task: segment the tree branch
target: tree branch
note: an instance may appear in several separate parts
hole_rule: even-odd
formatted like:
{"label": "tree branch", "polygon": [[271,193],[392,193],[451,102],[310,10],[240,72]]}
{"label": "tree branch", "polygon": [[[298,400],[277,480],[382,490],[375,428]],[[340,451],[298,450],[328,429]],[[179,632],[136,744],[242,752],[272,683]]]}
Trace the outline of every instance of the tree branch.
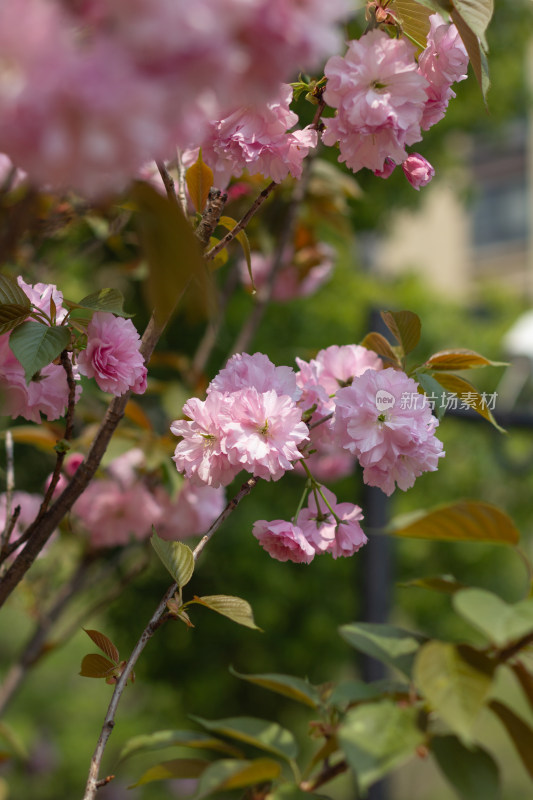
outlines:
{"label": "tree branch", "polygon": [[208,251],[205,255],[206,260],[211,260],[220,252],[236,237],[239,232],[245,228],[248,223],[278,184],[272,181],[258,196],[250,208],[233,229],[227,233],[219,243]]}

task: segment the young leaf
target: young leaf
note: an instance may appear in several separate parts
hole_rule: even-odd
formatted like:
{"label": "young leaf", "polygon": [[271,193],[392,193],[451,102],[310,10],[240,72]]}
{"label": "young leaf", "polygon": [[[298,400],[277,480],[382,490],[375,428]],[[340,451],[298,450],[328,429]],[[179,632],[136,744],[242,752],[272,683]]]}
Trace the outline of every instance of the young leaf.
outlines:
{"label": "young leaf", "polygon": [[413,42],[418,44],[420,49],[424,49],[427,42],[427,36],[430,27],[429,16],[438,9],[436,0],[433,8],[425,6],[414,0],[392,0],[388,8],[396,14],[402,28],[403,33]]}
{"label": "young leaf", "polygon": [[491,687],[492,676],[486,672],[478,669],[463,658],[458,646],[433,640],[422,646],[416,658],[414,668],[414,682],[430,704],[450,727],[456,733],[468,744],[472,741],[472,730]]}
{"label": "young leaf", "polygon": [[395,536],[430,539],[444,541],[467,541],[490,542],[496,544],[518,544],[520,534],[509,517],[497,507],[482,502],[465,500],[428,511],[422,511],[398,517],[387,526],[386,532]]}
{"label": "young leaf", "polygon": [[417,725],[418,710],[412,707],[402,708],[392,701],[386,700],[379,703],[370,703],[351,710],[346,715],[338,730],[338,739],[349,764],[354,771],[359,789],[363,794],[376,781],[393,769],[403,763],[415,754],[417,747],[424,743],[425,737]]}
{"label": "young leaf", "polygon": [[180,588],[186,585],[191,579],[194,569],[194,557],[192,552],[188,546],[179,541],[168,541],[161,539],[153,528],[153,534],[150,541],[153,547],[163,564]]}
{"label": "young leaf", "polygon": [[306,680],[297,677],[277,674],[262,674],[250,675],[242,674],[230,667],[230,673],[236,677],[270,690],[316,709],[320,701],[320,696],[318,690]]}
{"label": "young leaf", "polygon": [[0,306],[0,335],[7,333],[26,320],[30,309],[27,306],[15,304],[4,304]]}
{"label": "young leaf", "polygon": [[189,168],[185,171],[185,179],[190,197],[196,211],[201,215],[206,205],[210,190],[213,185],[214,175],[210,167],[203,162],[200,149],[197,161]]}
{"label": "young leaf", "polygon": [[432,375],[420,371],[415,371],[414,376],[415,380],[419,383],[428,399],[428,403],[432,406],[432,410],[439,421],[443,417],[446,410],[446,398],[447,394],[445,390]]}
{"label": "young leaf", "polygon": [[533,778],[533,729],[509,708],[499,701],[493,699],[489,704],[490,708],[497,716],[506,729],[529,775]]}
{"label": "young leaf", "polygon": [[488,421],[501,432],[506,432],[497,423],[493,416],[483,395],[481,395],[471,383],[460,377],[455,375],[451,375],[446,372],[437,372],[432,375],[440,385],[449,392],[457,395],[463,404],[475,411]]}
{"label": "young leaf", "polygon": [[430,746],[432,752],[442,772],[456,791],[461,800],[471,800],[475,797],[479,797],[485,800],[501,800],[501,792],[499,768],[488,751],[478,746],[467,748],[455,735],[433,736]]}
{"label": "young leaf", "polygon": [[117,665],[118,665],[120,658],[118,650],[108,637],[98,631],[90,629],[84,629],[84,630],[94,643]]}
{"label": "young leaf", "polygon": [[52,362],[70,343],[70,333],[67,327],[50,327],[35,321],[29,320],[16,327],[10,336],[9,343],[12,351],[23,367],[25,371],[26,382],[28,383],[37,372]]}
{"label": "young leaf", "polygon": [[120,761],[141,753],[175,746],[216,751],[239,758],[242,757],[242,752],[228,743],[202,732],[183,730],[163,730],[152,734],[135,736],[124,745],[119,757]]}
{"label": "young leaf", "polygon": [[89,654],[84,657],[82,661],[80,675],[85,677],[98,678],[104,678],[110,676],[117,666],[108,659],[98,654]]}
{"label": "young leaf", "polygon": [[394,352],[386,338],[379,333],[375,332],[369,332],[361,342],[361,346],[373,351],[384,358],[387,366],[393,365],[400,366],[399,360],[397,356]]}
{"label": "young leaf", "polygon": [[[255,286],[253,278],[251,262],[251,252],[248,238],[246,232],[243,230],[238,232],[235,238],[240,243],[246,260],[247,266],[253,292],[255,290]],[[217,224],[221,225],[230,231],[238,224],[232,217],[222,216]]]}
{"label": "young leaf", "polygon": [[274,722],[248,717],[236,717],[211,721],[195,716],[190,717],[207,730],[219,735],[228,737],[289,760],[295,759],[298,754],[298,748],[292,733]]}
{"label": "young leaf", "polygon": [[456,611],[465,619],[480,631],[499,648],[503,648],[533,632],[533,598],[529,598],[513,605],[509,605],[499,597],[491,592],[482,589],[472,588],[466,588],[454,595],[453,604]]}
{"label": "young leaf", "polygon": [[404,354],[406,355],[416,347],[420,339],[421,325],[420,318],[415,313],[408,311],[400,311],[396,312],[384,311],[381,314],[382,319],[401,346]]}
{"label": "young leaf", "polygon": [[119,290],[112,288],[105,288],[86,296],[77,303],[65,300],[64,304],[70,308],[87,309],[112,313],[116,316],[119,316],[127,318],[132,316],[123,311],[124,297]]}
{"label": "young leaf", "polygon": [[0,275],[0,305],[14,305],[24,307],[28,312],[31,308],[31,301],[16,281],[5,275]]}
{"label": "young leaf", "polygon": [[193,602],[207,607],[241,625],[252,629],[261,630],[255,623],[251,606],[246,600],[238,597],[223,595],[214,595],[201,597],[195,596]]}
{"label": "young leaf", "polygon": [[406,630],[388,625],[368,623],[355,623],[341,626],[339,630],[340,634],[349,644],[365,654],[394,667],[410,677],[415,657],[424,637]]}
{"label": "young leaf", "polygon": [[473,351],[465,349],[457,349],[440,351],[434,354],[425,362],[424,366],[434,370],[452,371],[457,370],[463,370],[488,366],[506,366],[506,362],[494,362]]}
{"label": "young leaf", "polygon": [[247,760],[223,759],[212,763],[203,773],[200,779],[198,789],[195,800],[199,800],[211,794],[222,791],[241,788],[271,781],[277,778],[281,772],[281,767],[280,763],[271,759],[264,758],[251,761]]}
{"label": "young leaf", "polygon": [[179,778],[184,779],[191,779],[198,778],[210,764],[209,761],[200,759],[174,759],[157,764],[150,768],[133,784],[127,788],[131,789],[155,781],[173,779]]}

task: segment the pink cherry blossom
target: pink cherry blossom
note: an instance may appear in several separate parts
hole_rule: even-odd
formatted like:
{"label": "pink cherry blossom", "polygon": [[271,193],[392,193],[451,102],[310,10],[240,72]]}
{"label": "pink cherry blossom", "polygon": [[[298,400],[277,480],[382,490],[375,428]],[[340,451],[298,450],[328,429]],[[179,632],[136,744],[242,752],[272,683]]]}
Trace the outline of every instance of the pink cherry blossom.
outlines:
{"label": "pink cherry blossom", "polygon": [[402,372],[390,368],[381,371],[369,370],[353,380],[351,386],[338,390],[335,400],[335,431],[340,443],[357,457],[363,469],[363,479],[367,484],[380,487],[388,495],[392,494],[396,484],[403,490],[410,488],[418,476],[427,471],[435,471],[438,467],[438,459],[444,455],[442,444],[434,435],[439,422],[433,415],[424,397],[418,393],[418,384]]}
{"label": "pink cherry blossom", "polygon": [[259,520],[254,523],[252,532],[264,549],[275,559],[283,562],[290,561],[309,564],[314,558],[315,550],[305,537],[300,528],[285,520],[275,520],[268,522],[264,520]]}
{"label": "pink cherry blossom", "polygon": [[328,146],[339,142],[340,150],[339,160],[356,172],[363,167],[376,171],[383,171],[387,157],[400,164],[406,157],[405,146],[421,140],[420,122],[427,97],[425,90],[428,84],[425,78],[418,72],[412,45],[404,39],[392,39],[386,32],[376,29],[349,44],[346,57],[334,56],[328,60],[324,71],[328,81],[324,95],[327,104],[337,109],[337,117],[327,121],[323,140]]}
{"label": "pink cherry blossom", "polygon": [[467,78],[468,55],[455,25],[444,22],[439,14],[432,14],[430,18],[430,29],[427,39],[427,46],[419,58],[418,67],[420,74],[424,76],[430,85],[426,88],[427,100],[421,124],[423,129],[427,130],[444,116],[449,100],[456,96],[451,87],[454,82],[459,82]]}
{"label": "pink cherry blossom", "polygon": [[405,175],[410,184],[417,190],[429,183],[435,175],[435,171],[433,167],[424,157],[417,153],[411,153],[408,157],[402,164],[402,168]]}
{"label": "pink cherry blossom", "polygon": [[189,420],[177,420],[172,423],[170,429],[174,435],[183,437],[177,446],[173,457],[177,470],[185,474],[194,485],[205,484],[215,488],[229,484],[243,467],[229,462],[225,441],[225,425],[232,419],[229,415],[231,404],[228,394],[212,390],[205,401],[193,397],[183,406],[183,413]]}
{"label": "pink cherry blossom", "polygon": [[275,366],[265,354],[257,353],[250,355],[246,353],[232,355],[225,367],[216,375],[207,388],[208,396],[212,391],[223,392],[234,392],[243,388],[254,387],[261,393],[273,389],[278,395],[288,395],[296,401],[302,393],[296,384],[296,375],[290,367],[284,366]]}
{"label": "pink cherry blossom", "polygon": [[53,302],[55,309],[55,318],[57,323],[62,323],[68,311],[62,307],[63,295],[54,284],[37,283],[33,285],[26,283],[20,275],[16,280],[19,286],[30,300],[33,306],[42,311],[49,317],[51,316],[51,302]]}
{"label": "pink cherry blossom", "polygon": [[292,462],[302,457],[297,446],[309,438],[307,424],[301,421],[301,411],[289,395],[279,395],[273,390],[261,393],[252,387],[234,393],[232,399],[231,414],[232,420],[225,425],[225,446],[230,462],[266,480],[278,480],[288,470],[294,469]]}
{"label": "pink cherry blossom", "polygon": [[202,155],[205,162],[213,169],[215,186],[224,189],[232,176],[239,177],[246,168],[250,174],[261,174],[279,183],[290,173],[295,178],[301,178],[303,160],[317,143],[317,132],[310,128],[289,133],[288,129],[298,122],[298,116],[288,108],[292,98],[292,88],[283,83],[276,97],[269,102],[237,109],[227,117],[213,124],[210,135],[202,144]]}
{"label": "pink cherry blossom", "polygon": [[157,528],[157,532],[161,539],[176,540],[198,535],[205,533],[222,512],[226,504],[225,493],[222,488],[214,488],[210,486],[197,486],[186,480],[180,490],[176,499],[172,500],[162,489],[156,495],[162,509],[162,516]]}
{"label": "pink cherry blossom", "polygon": [[[9,343],[9,334],[0,336],[0,413],[14,419],[20,416],[33,422],[40,423],[42,413],[51,421],[60,418],[65,413],[68,402],[69,390],[65,371],[61,365],[50,364],[45,367],[26,384],[24,369],[12,352]],[[81,387],[77,387],[75,400],[77,401],[81,392]],[[76,368],[73,368],[74,378],[79,379]]]}
{"label": "pink cherry blossom", "polygon": [[134,393],[143,393],[146,388],[146,377],[147,371],[140,350],[140,337],[131,320],[118,317],[106,312],[95,312],[88,327],[87,348],[78,356],[78,364],[81,374],[94,379],[103,391],[119,396],[131,389]]}
{"label": "pink cherry blossom", "polygon": [[[334,558],[351,556],[367,543],[367,539],[358,522],[363,518],[360,506],[349,503],[337,503],[337,497],[329,490],[322,486],[321,491],[323,498],[318,491],[310,493],[307,508],[302,509],[298,517],[298,523],[305,537],[314,548],[317,553],[326,552],[331,553]],[[335,519],[334,514],[340,519],[340,523]]]}

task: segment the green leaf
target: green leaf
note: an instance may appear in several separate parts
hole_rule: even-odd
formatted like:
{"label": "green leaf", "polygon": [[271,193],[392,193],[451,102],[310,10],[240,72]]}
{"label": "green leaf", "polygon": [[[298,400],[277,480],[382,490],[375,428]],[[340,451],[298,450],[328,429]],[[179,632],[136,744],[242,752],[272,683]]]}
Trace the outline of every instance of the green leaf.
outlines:
{"label": "green leaf", "polygon": [[379,333],[375,332],[369,332],[361,342],[361,346],[373,351],[385,359],[386,362],[399,366],[399,360],[386,338]]}
{"label": "green leaf", "polygon": [[80,675],[85,677],[98,678],[105,678],[112,674],[117,665],[112,662],[100,654],[89,654],[84,657],[82,661]]}
{"label": "green leaf", "polygon": [[446,409],[446,391],[431,374],[420,371],[415,371],[414,377],[424,391],[424,394],[428,397],[428,401],[433,407],[432,409],[436,417],[440,420],[444,416]]}
{"label": "green leaf", "polygon": [[490,84],[488,64],[486,56],[486,44],[478,38],[462,15],[456,8],[451,8],[451,17],[457,28],[468,54],[473,71],[482,93],[483,98],[485,101]]}
{"label": "green leaf", "polygon": [[196,211],[201,215],[206,205],[210,190],[213,185],[214,177],[213,172],[210,167],[203,162],[202,155],[200,149],[197,161],[189,168],[185,171],[185,178],[190,197]]}
{"label": "green leaf", "polygon": [[179,778],[184,779],[194,779],[199,777],[209,765],[210,761],[199,759],[175,759],[173,760],[165,761],[150,768],[133,784],[127,788],[131,789],[151,782]]}
{"label": "green leaf", "polygon": [[5,275],[0,275],[0,305],[12,305],[26,308],[26,316],[31,307],[31,301],[16,281]]}
{"label": "green leaf", "polygon": [[290,761],[298,755],[298,748],[292,733],[274,722],[248,717],[236,717],[211,721],[192,715],[192,719],[208,730],[216,734],[229,737],[274,754]]}
{"label": "green leaf", "polygon": [[399,583],[397,585],[403,588],[421,588],[453,595],[460,590],[466,588],[465,585],[455,580],[452,576],[445,575],[441,576],[413,579],[409,581]]}
{"label": "green leaf", "polygon": [[341,683],[335,687],[327,701],[328,705],[343,706],[354,703],[368,702],[384,698],[386,696],[403,696],[408,697],[410,692],[410,688],[409,684],[386,680],[369,683],[362,681],[351,681]]}
{"label": "green leaf", "polygon": [[12,351],[25,370],[26,383],[29,383],[32,378],[38,371],[51,363],[70,344],[70,333],[68,327],[51,327],[32,320],[28,320],[17,327],[10,336],[9,343]]}
{"label": "green leaf", "polygon": [[461,800],[471,800],[476,797],[484,800],[501,800],[501,791],[499,769],[492,757],[486,750],[478,746],[468,748],[456,737],[452,735],[432,737],[430,748],[443,774],[453,787]]}
{"label": "green leaf", "polygon": [[120,761],[143,752],[152,751],[176,746],[197,749],[211,750],[238,757],[242,757],[242,752],[228,743],[202,732],[186,730],[163,730],[152,734],[135,736],[128,740],[122,749],[119,757]]}
{"label": "green leaf", "polygon": [[510,709],[502,703],[496,700],[492,700],[489,704],[490,708],[497,716],[506,729],[529,775],[533,778],[533,731],[530,726]]}
{"label": "green leaf", "polygon": [[410,678],[415,655],[424,639],[424,637],[406,630],[388,625],[369,623],[354,623],[340,626],[339,633],[351,645],[361,652],[376,659],[396,668]]}
{"label": "green leaf", "polygon": [[4,304],[0,306],[0,334],[5,334],[12,330],[26,320],[30,309],[27,306],[14,304]]}
{"label": "green leaf", "polygon": [[[243,230],[237,233],[235,237],[236,239],[241,245],[246,261],[252,289],[255,293],[256,289],[254,282],[252,271],[251,258],[251,251],[249,241],[246,232]],[[221,216],[218,223],[229,231],[233,230],[238,223],[233,218],[226,216]]]}
{"label": "green leaf", "polygon": [[484,49],[487,50],[487,45],[485,35],[488,25],[492,17],[494,8],[493,0],[453,0],[453,5],[473,34],[478,37],[481,42]]}
{"label": "green leaf", "polygon": [[467,541],[490,542],[496,544],[518,544],[520,535],[510,518],[502,511],[496,507],[483,502],[466,500],[438,507],[430,511],[421,511],[399,517],[392,521],[387,527],[386,532],[392,535],[397,536],[447,541]]}
{"label": "green leaf", "polygon": [[231,759],[232,760],[222,759],[213,763],[205,770],[200,779],[197,793],[194,797],[198,800],[216,792],[252,786],[276,779],[281,774],[281,766],[279,762],[264,758],[251,761]]}
{"label": "green leaf", "polygon": [[262,674],[250,675],[242,674],[230,667],[231,674],[237,677],[287,697],[315,709],[319,705],[320,697],[318,690],[306,680],[298,677],[276,674]]}
{"label": "green leaf", "polygon": [[153,547],[163,564],[180,588],[184,587],[190,580],[194,571],[194,556],[190,548],[182,542],[178,541],[169,541],[161,539],[157,534],[153,527],[153,534],[150,540]]}
{"label": "green leaf", "polygon": [[124,297],[119,290],[112,288],[103,288],[97,292],[89,294],[78,302],[63,300],[65,306],[74,309],[89,309],[95,311],[101,311],[111,313],[115,315],[127,318],[131,316],[123,310]]}
{"label": "green leaf", "polygon": [[257,630],[261,630],[255,623],[251,606],[247,601],[239,597],[224,595],[215,595],[211,596],[195,596],[192,602],[202,605],[230,619],[236,623],[249,628]]}
{"label": "green leaf", "polygon": [[424,735],[417,725],[418,710],[412,707],[401,708],[392,701],[386,700],[381,702],[363,705],[348,712],[338,731],[339,742],[354,773],[359,787],[363,794],[376,781],[393,769],[403,763],[415,754],[416,748],[424,743],[425,739]]}
{"label": "green leaf", "polygon": [[157,325],[165,325],[171,316],[179,300],[193,279],[200,281],[202,294],[205,302],[209,292],[206,268],[202,258],[200,245],[187,221],[176,203],[161,195],[147,183],[137,182],[133,186],[132,197],[138,209],[138,215],[141,237],[149,266],[148,291],[150,306],[154,311]]}
{"label": "green leaf", "polygon": [[118,650],[108,637],[98,631],[95,630],[83,629],[91,639],[117,666],[120,659]]}
{"label": "green leaf", "polygon": [[508,604],[496,595],[486,590],[474,588],[467,588],[454,594],[453,604],[456,611],[465,619],[484,634],[487,638],[499,648],[503,648],[533,632],[533,598],[529,598],[513,605]]}
{"label": "green leaf", "polygon": [[384,311],[380,313],[383,321],[401,346],[404,354],[406,355],[416,347],[420,339],[421,325],[420,318],[415,313],[408,311],[400,311],[396,312]]}
{"label": "green leaf", "polygon": [[532,710],[533,710],[533,675],[520,660],[516,660],[508,664],[508,665],[512,670],[515,676],[519,682]]}
{"label": "green leaf", "polygon": [[430,641],[421,648],[415,661],[414,670],[414,681],[428,702],[460,737],[468,744],[472,741],[472,729],[491,687],[492,675],[477,668],[461,656],[466,654],[465,648],[461,649],[454,645],[437,641]]}
{"label": "green leaf", "polygon": [[440,351],[434,354],[424,363],[424,367],[435,370],[449,371],[470,369],[488,366],[507,366],[506,362],[495,362],[488,359],[474,351],[462,349]]}
{"label": "green leaf", "polygon": [[449,392],[457,396],[459,401],[475,411],[492,424],[495,428],[501,432],[506,432],[497,423],[492,414],[485,399],[470,382],[458,376],[449,374],[445,372],[437,372],[432,375],[438,383]]}

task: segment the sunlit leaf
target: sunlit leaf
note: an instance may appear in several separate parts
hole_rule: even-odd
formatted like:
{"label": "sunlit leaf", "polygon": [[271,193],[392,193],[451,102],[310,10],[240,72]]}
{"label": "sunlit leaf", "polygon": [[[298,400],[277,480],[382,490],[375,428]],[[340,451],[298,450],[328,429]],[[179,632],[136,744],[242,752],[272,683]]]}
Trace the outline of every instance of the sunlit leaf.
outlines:
{"label": "sunlit leaf", "polygon": [[383,321],[402,347],[404,354],[410,353],[417,345],[420,339],[421,325],[421,321],[417,314],[410,311],[384,311],[380,313]]}
{"label": "sunlit leaf", "polygon": [[[414,0],[392,0],[389,9],[396,14],[404,33],[412,42],[417,44],[418,49],[424,49],[427,41],[427,36],[430,27],[429,16],[438,8],[428,8]],[[433,5],[437,6],[436,1]]]}
{"label": "sunlit leaf", "polygon": [[[248,272],[253,290],[255,291],[255,286],[253,278],[251,260],[251,253],[249,241],[246,232],[243,230],[237,233],[235,238],[241,245],[247,265]],[[233,230],[238,223],[233,218],[225,216],[221,216],[218,224],[224,227],[229,231]]]}
{"label": "sunlit leaf", "polygon": [[484,502],[463,500],[449,505],[438,507],[430,511],[421,511],[395,518],[387,527],[387,533],[397,536],[445,541],[467,541],[490,542],[497,544],[518,544],[520,535],[511,519],[500,509]]}
{"label": "sunlit leaf", "polygon": [[230,673],[239,678],[260,686],[269,690],[290,698],[305,705],[316,708],[320,701],[320,696],[318,690],[306,680],[297,677],[278,674],[260,674],[252,675],[242,674],[230,667]]}
{"label": "sunlit leaf", "polygon": [[498,362],[492,361],[473,351],[465,349],[450,350],[440,351],[434,354],[425,362],[424,366],[436,370],[452,370],[462,370],[482,367],[487,366],[506,366],[505,362]]}
{"label": "sunlit leaf", "polygon": [[190,580],[194,571],[194,557],[190,548],[182,542],[178,541],[169,541],[161,539],[153,528],[153,534],[150,540],[153,547],[163,564],[180,588],[186,585]]}
{"label": "sunlit leaf", "polygon": [[227,595],[214,595],[210,596],[194,597],[194,602],[204,606],[222,615],[243,626],[257,630],[261,630],[255,623],[251,606],[247,601],[241,598]]}
{"label": "sunlit leaf", "polygon": [[430,748],[442,772],[453,787],[461,800],[472,800],[479,797],[485,800],[501,800],[501,791],[499,769],[489,752],[479,746],[467,747],[454,735],[432,737]]}
{"label": "sunlit leaf", "polygon": [[89,654],[84,657],[82,661],[80,675],[85,677],[98,678],[102,678],[110,676],[116,668],[116,665],[108,659],[99,654]]}
{"label": "sunlit leaf", "polygon": [[388,625],[369,623],[353,623],[339,627],[339,631],[342,637],[351,645],[364,654],[376,659],[396,668],[410,678],[415,655],[425,638],[419,635],[403,629]]}
{"label": "sunlit leaf", "polygon": [[133,784],[127,788],[131,789],[152,782],[156,781],[181,778],[182,779],[191,779],[198,778],[204,771],[210,763],[209,761],[200,759],[176,759],[165,761],[150,768]]}
{"label": "sunlit leaf", "polygon": [[210,721],[193,715],[192,718],[208,731],[237,740],[289,760],[296,758],[298,750],[293,734],[276,723],[251,717],[236,717]]}
{"label": "sunlit leaf", "polygon": [[456,734],[467,743],[472,742],[472,729],[483,706],[491,687],[492,675],[474,666],[461,655],[467,652],[452,644],[436,641],[430,641],[421,648],[416,658],[414,668],[414,681],[428,702]]}
{"label": "sunlit leaf", "polygon": [[69,344],[70,340],[70,333],[67,327],[51,327],[32,320],[28,320],[17,327],[11,334],[9,341],[10,348],[25,370],[25,376],[27,384],[37,372],[54,361]]}
{"label": "sunlit leaf", "polygon": [[214,175],[210,167],[203,162],[202,155],[200,150],[197,161],[185,171],[185,178],[190,197],[196,211],[201,214],[205,208],[211,187],[213,186]]}
{"label": "sunlit leaf", "polygon": [[166,324],[182,295],[194,278],[202,283],[206,303],[209,290],[207,282],[207,272],[202,258],[200,245],[187,221],[176,203],[161,195],[146,183],[136,182],[132,192],[132,197],[138,209],[138,216],[142,240],[149,266],[148,291],[150,306],[155,312],[157,324]]}
{"label": "sunlit leaf", "polygon": [[125,312],[123,308],[124,302],[124,297],[119,290],[112,288],[104,288],[99,291],[86,296],[78,302],[64,300],[64,305],[70,308],[89,309],[95,311],[100,311],[109,313],[126,318],[132,316]]}
{"label": "sunlit leaf", "polygon": [[533,778],[533,731],[529,725],[509,708],[499,701],[493,699],[489,704],[490,709],[495,713],[506,729],[529,775]]}
{"label": "sunlit leaf", "polygon": [[216,792],[252,786],[276,779],[281,774],[281,764],[271,759],[264,758],[251,761],[247,760],[225,759],[214,762],[205,770],[200,779],[197,793],[194,797],[198,800]]}
{"label": "sunlit leaf", "polygon": [[[57,443],[58,435],[44,425],[22,425],[11,428],[11,432],[14,442],[29,444],[37,447],[45,452],[50,452],[50,448]],[[4,437],[5,433],[0,435]]]}
{"label": "sunlit leaf", "polygon": [[[454,6],[470,29],[480,40],[485,50],[487,49],[485,33],[493,14],[494,8],[493,0],[452,0]],[[454,16],[452,11],[452,18]]]}
{"label": "sunlit leaf", "polygon": [[400,707],[392,701],[385,700],[381,702],[363,705],[349,711],[338,729],[338,739],[349,764],[354,771],[358,786],[363,794],[376,781],[393,769],[403,763],[415,754],[416,748],[425,741],[425,736],[417,725],[418,710],[412,707]]}
{"label": "sunlit leaf", "polygon": [[361,342],[361,346],[373,351],[384,358],[386,361],[399,366],[399,360],[386,338],[379,333],[375,332],[369,332]]}
{"label": "sunlit leaf", "polygon": [[83,629],[91,639],[116,665],[120,661],[119,651],[110,639],[102,633],[96,630],[88,629]]}
{"label": "sunlit leaf", "polygon": [[175,746],[196,749],[211,750],[238,757],[242,757],[241,751],[228,743],[205,733],[191,730],[164,730],[151,734],[132,737],[124,746],[120,754],[119,760],[125,760],[131,756],[144,752],[157,750]]}
{"label": "sunlit leaf", "polygon": [[516,641],[533,632],[533,598],[529,598],[513,605],[508,604],[495,594],[486,590],[474,588],[467,588],[455,594],[453,601],[454,608],[460,615],[480,631],[499,648],[503,648],[511,643]]}

